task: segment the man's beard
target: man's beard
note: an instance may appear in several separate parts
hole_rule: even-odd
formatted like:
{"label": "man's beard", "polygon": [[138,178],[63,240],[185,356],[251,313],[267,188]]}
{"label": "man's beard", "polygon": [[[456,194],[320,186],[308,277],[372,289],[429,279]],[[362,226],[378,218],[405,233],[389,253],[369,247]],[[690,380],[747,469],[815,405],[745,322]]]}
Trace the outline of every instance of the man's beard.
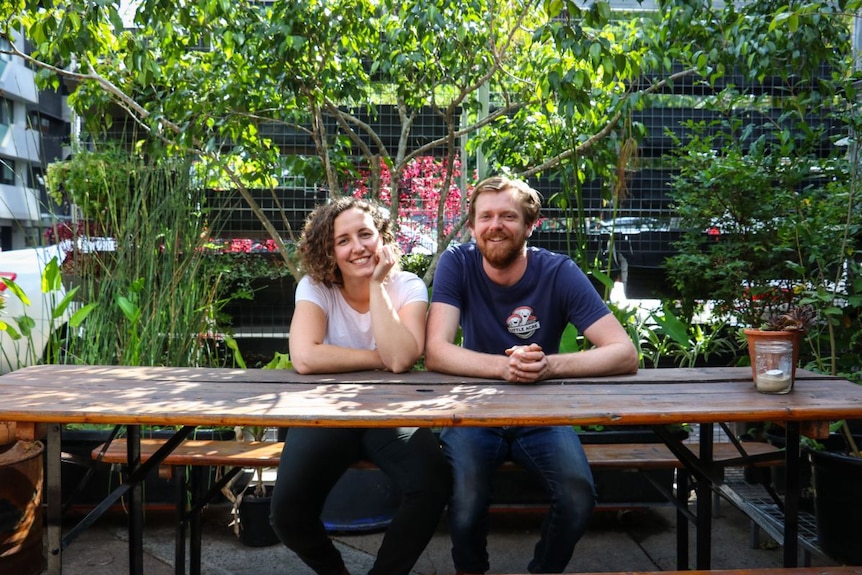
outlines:
{"label": "man's beard", "polygon": [[507,237],[505,242],[492,242],[483,239],[478,246],[485,260],[495,269],[504,269],[516,261],[521,254],[523,246],[523,242],[516,242],[516,238]]}

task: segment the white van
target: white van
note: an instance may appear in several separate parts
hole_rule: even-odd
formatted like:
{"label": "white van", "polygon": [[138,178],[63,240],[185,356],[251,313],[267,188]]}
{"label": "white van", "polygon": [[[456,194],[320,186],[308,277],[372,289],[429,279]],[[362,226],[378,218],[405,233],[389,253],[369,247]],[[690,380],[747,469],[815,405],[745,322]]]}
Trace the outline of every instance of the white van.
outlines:
{"label": "white van", "polygon": [[[62,317],[51,320],[52,311],[65,295],[65,291],[61,284],[58,290],[48,293],[42,293],[42,277],[43,271],[53,257],[57,257],[60,264],[65,254],[60,246],[52,246],[6,251],[0,251],[0,276],[12,280],[23,292],[29,302],[27,306],[4,282],[0,281],[0,361],[0,374],[33,364],[43,359],[46,345],[52,332],[63,328],[69,318],[69,310]],[[22,333],[21,322],[24,317],[32,319],[34,324],[28,337],[13,338],[10,333]]]}

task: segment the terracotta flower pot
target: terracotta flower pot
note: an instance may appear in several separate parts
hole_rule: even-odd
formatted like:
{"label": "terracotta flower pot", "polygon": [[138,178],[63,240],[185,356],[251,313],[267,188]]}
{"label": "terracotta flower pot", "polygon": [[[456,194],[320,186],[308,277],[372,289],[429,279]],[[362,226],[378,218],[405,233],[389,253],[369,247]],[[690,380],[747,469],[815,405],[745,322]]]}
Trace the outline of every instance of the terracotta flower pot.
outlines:
{"label": "terracotta flower pot", "polygon": [[798,331],[773,331],[745,328],[744,332],[747,337],[748,345],[748,349],[752,372],[752,380],[755,381],[757,376],[756,368],[755,345],[756,341],[772,340],[787,341],[791,342],[793,346],[793,363],[792,370],[794,379],[799,357],[799,350],[802,336],[802,332]]}

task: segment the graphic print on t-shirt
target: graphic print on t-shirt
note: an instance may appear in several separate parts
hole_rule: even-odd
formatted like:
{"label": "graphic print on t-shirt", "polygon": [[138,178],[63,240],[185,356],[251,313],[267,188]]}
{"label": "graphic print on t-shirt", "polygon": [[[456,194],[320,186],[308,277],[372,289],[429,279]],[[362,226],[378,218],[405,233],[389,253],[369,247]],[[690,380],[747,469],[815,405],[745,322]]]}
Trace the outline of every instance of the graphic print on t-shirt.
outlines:
{"label": "graphic print on t-shirt", "polygon": [[528,306],[519,306],[513,310],[512,314],[506,319],[507,330],[518,337],[524,339],[530,338],[540,327],[540,323],[537,317],[533,315],[533,309]]}

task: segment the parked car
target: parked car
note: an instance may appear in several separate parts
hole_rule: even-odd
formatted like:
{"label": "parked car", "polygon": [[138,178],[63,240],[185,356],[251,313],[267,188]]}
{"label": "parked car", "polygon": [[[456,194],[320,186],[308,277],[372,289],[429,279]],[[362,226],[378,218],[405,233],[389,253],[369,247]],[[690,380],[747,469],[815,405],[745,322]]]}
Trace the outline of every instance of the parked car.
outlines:
{"label": "parked car", "polygon": [[0,278],[0,346],[0,374],[36,363],[43,358],[46,346],[52,333],[64,327],[69,318],[69,311],[52,321],[52,312],[66,294],[62,285],[46,294],[42,290],[42,280],[43,272],[50,261],[55,257],[62,261],[64,253],[58,245],[44,247],[30,248],[7,251],[0,251],[0,277],[13,282],[25,297],[19,296],[10,284]]}

